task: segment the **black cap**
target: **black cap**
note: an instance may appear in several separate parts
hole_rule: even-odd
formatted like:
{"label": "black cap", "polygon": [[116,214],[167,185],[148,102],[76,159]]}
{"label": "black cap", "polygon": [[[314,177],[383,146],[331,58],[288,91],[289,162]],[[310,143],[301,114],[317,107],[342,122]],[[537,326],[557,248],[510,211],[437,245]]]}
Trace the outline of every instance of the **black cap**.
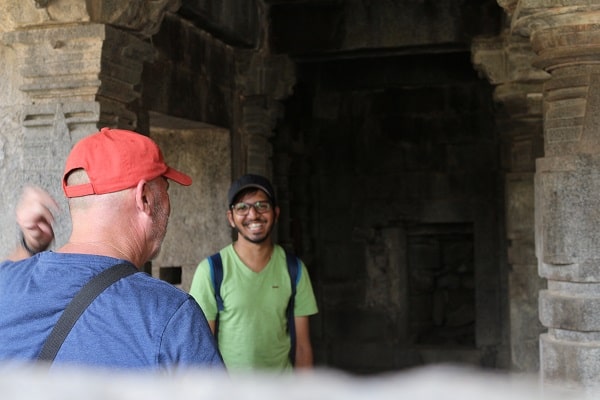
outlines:
{"label": "black cap", "polygon": [[275,192],[269,180],[261,175],[251,174],[247,174],[240,177],[240,178],[233,182],[229,189],[228,196],[228,204],[230,208],[232,206],[235,198],[242,190],[249,188],[256,188],[265,192],[269,198],[273,206],[276,206]]}

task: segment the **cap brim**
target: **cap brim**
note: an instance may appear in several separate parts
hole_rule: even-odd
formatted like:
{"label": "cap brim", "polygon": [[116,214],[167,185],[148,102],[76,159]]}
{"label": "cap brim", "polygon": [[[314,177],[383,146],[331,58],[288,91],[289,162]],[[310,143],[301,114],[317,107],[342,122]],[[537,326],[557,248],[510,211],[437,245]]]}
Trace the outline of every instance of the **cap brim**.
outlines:
{"label": "cap brim", "polygon": [[175,182],[185,186],[188,186],[192,184],[192,178],[187,175],[181,172],[170,167],[169,166],[167,170],[163,175],[163,176]]}
{"label": "cap brim", "polygon": [[246,189],[251,188],[262,190],[269,198],[271,202],[274,202],[273,194],[264,186],[256,183],[251,183],[239,187],[230,197],[229,201],[230,205],[229,203],[230,208],[233,204],[233,201],[237,196],[240,192]]}

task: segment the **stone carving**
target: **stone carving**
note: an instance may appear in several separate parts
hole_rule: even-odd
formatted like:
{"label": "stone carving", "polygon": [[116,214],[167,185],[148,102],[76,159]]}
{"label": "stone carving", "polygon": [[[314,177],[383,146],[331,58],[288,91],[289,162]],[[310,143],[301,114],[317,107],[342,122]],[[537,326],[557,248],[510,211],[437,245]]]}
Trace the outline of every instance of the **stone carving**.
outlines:
{"label": "stone carving", "polygon": [[166,12],[175,12],[181,5],[181,0],[130,0],[126,1],[116,0],[96,0],[92,1],[70,0],[55,1],[45,0],[24,1],[20,0],[3,0],[0,4],[0,32],[10,31],[39,26],[58,25],[69,23],[98,23],[107,24],[135,31],[141,35],[147,37],[157,32]]}
{"label": "stone carving", "polygon": [[83,108],[87,109],[86,103],[98,101],[102,104],[101,112],[96,113],[97,120],[103,124],[131,129],[135,129],[137,117],[133,111],[129,109],[129,105],[140,97],[138,87],[144,62],[152,59],[151,45],[135,37],[106,25],[90,24],[68,28],[62,27],[29,30],[25,32],[12,32],[4,34],[4,41],[16,49],[22,65],[20,70],[23,82],[19,89],[38,104],[49,103],[74,103],[81,102]]}
{"label": "stone carving", "polygon": [[[22,170],[28,175],[34,172],[55,171],[60,172],[71,146],[69,131],[69,124],[76,130],[76,125],[86,124],[86,118],[80,117],[84,114],[80,104],[63,105],[59,104],[49,104],[40,106],[32,105],[26,107],[23,124],[24,132],[23,144],[27,149],[23,156]],[[87,130],[93,129],[93,124],[97,114],[97,110],[90,110],[87,120]]]}

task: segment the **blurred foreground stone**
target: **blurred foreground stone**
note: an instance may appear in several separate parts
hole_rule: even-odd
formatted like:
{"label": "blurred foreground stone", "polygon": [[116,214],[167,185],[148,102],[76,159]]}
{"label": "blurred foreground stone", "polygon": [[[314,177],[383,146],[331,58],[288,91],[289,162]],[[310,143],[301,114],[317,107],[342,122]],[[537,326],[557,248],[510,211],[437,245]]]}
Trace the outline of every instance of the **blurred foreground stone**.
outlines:
{"label": "blurred foreground stone", "polygon": [[[560,388],[560,392],[541,388],[535,376],[513,376],[450,366],[436,366],[368,377],[359,377],[329,370],[322,370],[294,375],[246,374],[228,376],[204,371],[186,371],[175,376],[168,376],[159,374],[69,369],[54,371],[50,374],[38,368],[30,367],[0,367],[0,400],[154,400],[165,399],[256,400],[298,400],[302,399],[319,400],[397,400],[401,399],[420,400],[456,399],[465,400],[506,400],[565,399],[566,388]],[[568,400],[590,399],[596,396],[568,390]]]}

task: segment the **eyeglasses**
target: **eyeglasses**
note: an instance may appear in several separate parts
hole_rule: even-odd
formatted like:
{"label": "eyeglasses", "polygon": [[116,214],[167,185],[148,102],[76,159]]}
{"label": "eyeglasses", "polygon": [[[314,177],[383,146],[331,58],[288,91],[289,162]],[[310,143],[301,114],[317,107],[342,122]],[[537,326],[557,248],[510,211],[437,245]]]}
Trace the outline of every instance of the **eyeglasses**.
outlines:
{"label": "eyeglasses", "polygon": [[251,203],[240,202],[233,205],[231,207],[234,213],[239,216],[245,216],[249,214],[251,208],[255,208],[254,209],[256,213],[263,214],[271,210],[272,206],[269,202],[265,201],[258,201],[253,204]]}

